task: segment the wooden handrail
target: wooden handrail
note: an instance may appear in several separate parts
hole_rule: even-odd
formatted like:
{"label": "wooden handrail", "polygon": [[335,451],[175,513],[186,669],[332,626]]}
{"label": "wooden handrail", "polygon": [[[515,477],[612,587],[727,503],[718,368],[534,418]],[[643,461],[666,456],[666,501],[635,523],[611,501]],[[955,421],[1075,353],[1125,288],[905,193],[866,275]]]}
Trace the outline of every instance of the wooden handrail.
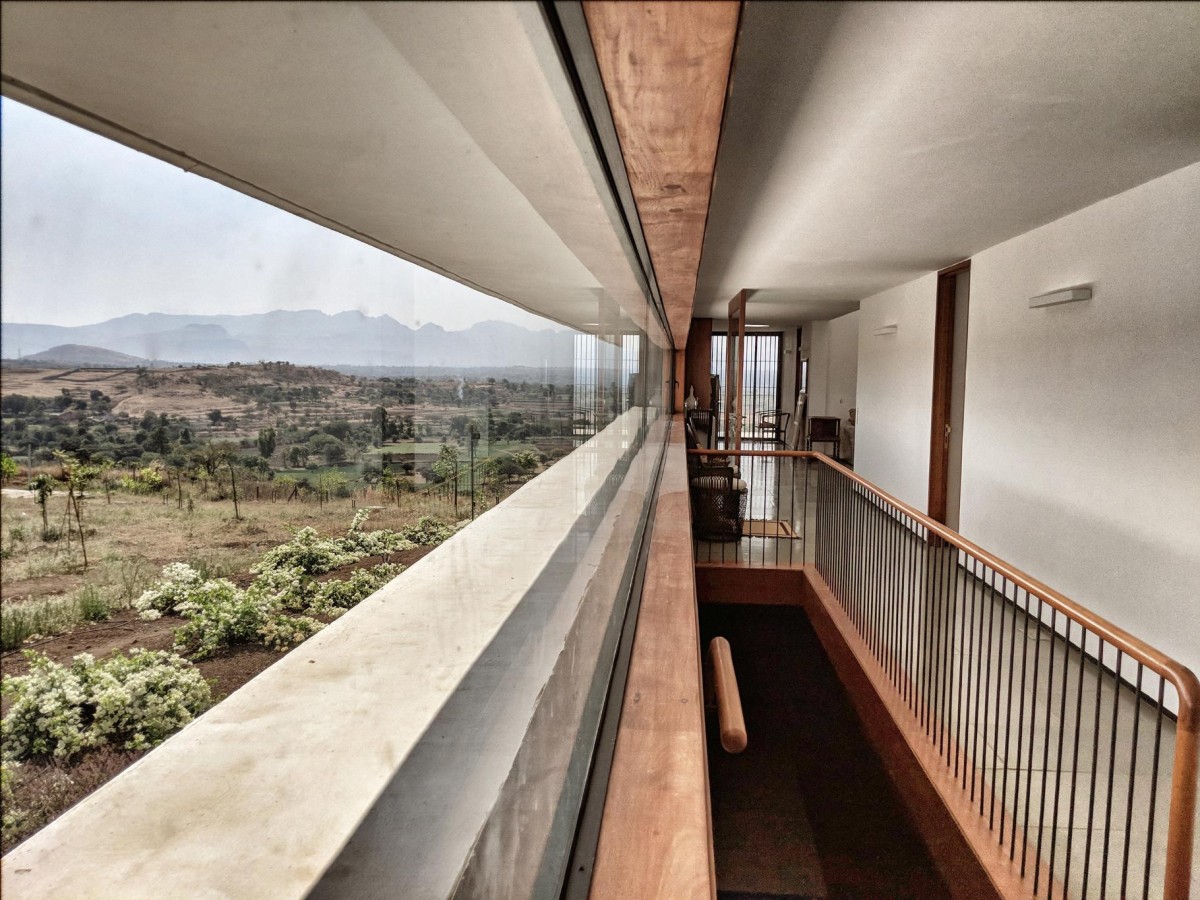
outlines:
{"label": "wooden handrail", "polygon": [[733,755],[746,749],[748,739],[736,676],[733,664],[730,645],[724,637],[714,637],[710,643],[710,653],[712,661],[714,686],[722,748]]}
{"label": "wooden handrail", "polygon": [[765,457],[811,459],[828,467],[922,525],[926,530],[981,562],[1011,583],[1063,613],[1116,649],[1149,668],[1174,686],[1178,696],[1174,769],[1172,780],[1164,882],[1164,898],[1187,898],[1190,892],[1192,848],[1197,796],[1197,770],[1200,763],[1200,679],[1187,667],[1118,626],[967,540],[946,526],[884,491],[824,454],[815,451],[710,449],[688,451],[690,455]]}
{"label": "wooden handrail", "polygon": [[785,457],[811,459],[828,466],[904,513],[947,542],[966,552],[1015,585],[1036,596],[1068,615],[1113,646],[1141,662],[1174,685],[1179,695],[1178,726],[1180,730],[1200,731],[1200,679],[1187,667],[1116,625],[997,557],[911,506],[887,493],[826,455],[815,451],[759,451],[735,450],[707,451],[689,450],[688,454],[765,457]]}

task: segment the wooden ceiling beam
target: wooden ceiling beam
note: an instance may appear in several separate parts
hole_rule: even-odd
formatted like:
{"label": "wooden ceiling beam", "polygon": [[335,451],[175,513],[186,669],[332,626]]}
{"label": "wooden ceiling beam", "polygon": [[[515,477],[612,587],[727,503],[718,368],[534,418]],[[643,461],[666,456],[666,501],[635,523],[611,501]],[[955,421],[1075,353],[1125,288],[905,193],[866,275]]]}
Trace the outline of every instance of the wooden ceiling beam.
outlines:
{"label": "wooden ceiling beam", "polygon": [[690,326],[723,112],[727,95],[740,11],[740,2],[615,2],[611,0],[586,0],[582,4],[644,234],[676,348],[684,348]]}

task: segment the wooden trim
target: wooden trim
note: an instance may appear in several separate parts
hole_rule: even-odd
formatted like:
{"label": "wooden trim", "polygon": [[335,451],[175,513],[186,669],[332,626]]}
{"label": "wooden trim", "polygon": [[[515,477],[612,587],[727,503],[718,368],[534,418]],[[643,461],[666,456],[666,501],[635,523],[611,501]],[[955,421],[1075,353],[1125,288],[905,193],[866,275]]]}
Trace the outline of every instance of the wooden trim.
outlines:
{"label": "wooden trim", "polygon": [[697,598],[700,603],[774,605],[799,606],[803,578],[801,566],[789,567],[748,567],[743,563],[697,563],[695,569]]}
{"label": "wooden trim", "polygon": [[956,275],[962,272],[970,271],[971,265],[971,259],[970,257],[938,271],[938,276]]}
{"label": "wooden trim", "polygon": [[726,364],[725,445],[735,449],[741,446],[741,420],[745,339],[745,314],[748,290],[742,288],[729,303],[726,337]]}
{"label": "wooden trim", "polygon": [[701,649],[694,587],[688,489],[681,427],[672,428],[666,463],[660,482],[646,574],[589,896],[601,900],[649,897],[713,900],[716,895],[702,684]]}
{"label": "wooden trim", "polygon": [[683,404],[686,397],[686,388],[684,387],[686,360],[686,355],[683,349],[673,351],[673,370],[672,374],[673,388],[673,400],[672,413],[677,414],[683,411]]}
{"label": "wooden trim", "polygon": [[955,306],[956,272],[938,275],[934,343],[933,380],[930,425],[930,449],[927,515],[940,523],[946,522],[950,445],[951,411],[951,389],[953,370],[953,349]]}
{"label": "wooden trim", "polygon": [[698,409],[709,410],[711,406],[710,392],[712,319],[706,318],[694,318],[689,331],[686,352],[687,359],[685,369],[686,383],[683,388],[685,398],[689,388],[694,387],[699,404]]}
{"label": "wooden trim", "polygon": [[644,235],[675,346],[684,348],[691,323],[696,285],[741,9],[737,0],[716,0],[704,3],[670,2],[607,2],[583,0],[583,10]]}

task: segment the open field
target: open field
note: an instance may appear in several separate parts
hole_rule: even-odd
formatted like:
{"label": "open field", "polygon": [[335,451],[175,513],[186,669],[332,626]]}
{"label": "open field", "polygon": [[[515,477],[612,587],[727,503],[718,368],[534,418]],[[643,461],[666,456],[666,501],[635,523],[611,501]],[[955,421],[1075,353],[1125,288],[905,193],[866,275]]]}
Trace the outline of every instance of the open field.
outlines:
{"label": "open field", "polygon": [[[85,570],[76,535],[69,548],[65,537],[47,543],[41,539],[42,516],[29,491],[5,487],[0,498],[0,531],[5,560],[0,576],[0,619],[6,639],[0,670],[5,677],[23,675],[30,669],[21,651],[32,650],[63,666],[83,652],[99,658],[135,649],[169,651],[175,643],[175,632],[188,621],[172,613],[153,620],[142,619],[130,605],[156,580],[167,563],[186,562],[207,578],[227,578],[243,589],[253,580],[249,569],[270,549],[291,539],[293,529],[309,525],[325,536],[344,535],[356,512],[352,499],[320,503],[243,502],[241,521],[235,520],[229,503],[205,500],[180,510],[170,497],[146,496],[117,492],[108,503],[101,494],[85,500],[83,520],[90,564]],[[5,806],[19,812],[15,821],[6,817],[2,843],[5,852],[145,754],[106,746],[67,758],[35,757],[6,772]],[[281,658],[283,652],[254,644],[237,644],[197,660],[193,665],[209,683],[215,703]],[[366,528],[398,530],[427,515],[452,523],[454,509],[438,493],[401,495],[396,503],[372,509]],[[407,567],[434,547],[420,546],[341,565],[321,578],[345,578],[359,568],[386,561]],[[57,494],[50,499],[51,521],[61,527],[64,502]],[[7,714],[12,702],[7,691],[0,703],[0,713]],[[34,622],[34,632],[14,630]]]}

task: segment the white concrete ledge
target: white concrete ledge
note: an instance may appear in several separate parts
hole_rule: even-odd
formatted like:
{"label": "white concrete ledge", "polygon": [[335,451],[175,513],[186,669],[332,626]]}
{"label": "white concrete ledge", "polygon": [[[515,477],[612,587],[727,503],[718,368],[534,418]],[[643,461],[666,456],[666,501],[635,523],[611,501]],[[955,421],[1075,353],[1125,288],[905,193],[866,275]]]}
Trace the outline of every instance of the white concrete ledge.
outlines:
{"label": "white concrete ledge", "polygon": [[[633,455],[643,411],[632,411],[263,673],[3,859],[2,870],[5,897],[241,897],[362,896],[445,897],[454,890],[464,863],[491,813],[585,596],[591,601],[612,591],[620,573],[601,571],[600,561],[628,536],[628,516],[644,499],[666,422],[655,422],[645,446]],[[586,689],[597,661],[584,659],[564,670]]]}

